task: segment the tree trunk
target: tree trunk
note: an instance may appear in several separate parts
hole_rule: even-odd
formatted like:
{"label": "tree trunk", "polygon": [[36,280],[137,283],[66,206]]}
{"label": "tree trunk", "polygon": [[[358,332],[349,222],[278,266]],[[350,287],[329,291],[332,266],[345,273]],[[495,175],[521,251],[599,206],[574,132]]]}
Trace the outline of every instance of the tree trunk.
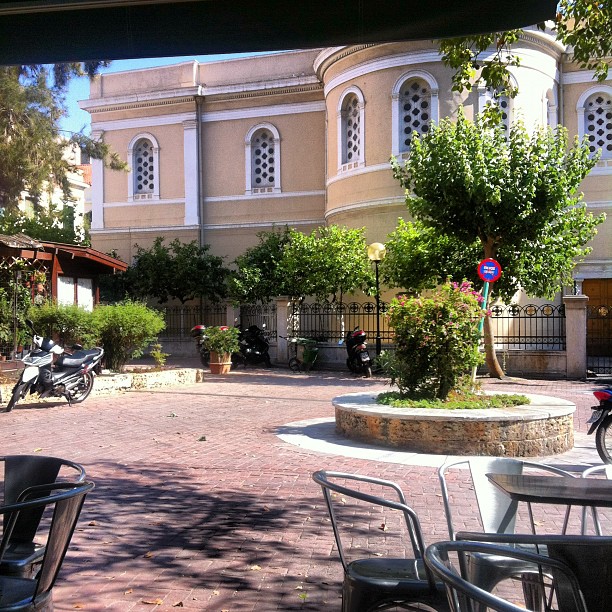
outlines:
{"label": "tree trunk", "polygon": [[495,337],[493,333],[491,317],[486,316],[484,323],[484,334],[485,356],[485,360],[490,377],[501,379],[505,375],[499,363],[494,349]]}

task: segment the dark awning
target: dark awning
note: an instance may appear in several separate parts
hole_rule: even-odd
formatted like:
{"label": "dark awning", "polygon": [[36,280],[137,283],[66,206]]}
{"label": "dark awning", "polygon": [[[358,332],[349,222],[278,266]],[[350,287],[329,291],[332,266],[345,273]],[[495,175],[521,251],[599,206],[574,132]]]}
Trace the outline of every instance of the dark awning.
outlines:
{"label": "dark awning", "polygon": [[41,0],[0,0],[0,64],[54,63],[64,61],[153,57],[281,50],[404,40],[431,39],[494,31],[530,25],[554,18],[557,0],[343,0],[297,0],[290,2],[274,0]]}

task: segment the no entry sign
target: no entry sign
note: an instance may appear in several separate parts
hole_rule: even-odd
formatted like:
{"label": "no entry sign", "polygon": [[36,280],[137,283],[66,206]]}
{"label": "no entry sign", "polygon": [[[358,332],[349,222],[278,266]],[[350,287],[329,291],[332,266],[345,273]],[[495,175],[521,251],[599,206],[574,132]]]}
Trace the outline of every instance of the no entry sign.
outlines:
{"label": "no entry sign", "polygon": [[481,279],[486,282],[493,282],[497,281],[500,277],[502,272],[500,264],[495,260],[491,258],[488,258],[481,261],[478,265],[478,274]]}

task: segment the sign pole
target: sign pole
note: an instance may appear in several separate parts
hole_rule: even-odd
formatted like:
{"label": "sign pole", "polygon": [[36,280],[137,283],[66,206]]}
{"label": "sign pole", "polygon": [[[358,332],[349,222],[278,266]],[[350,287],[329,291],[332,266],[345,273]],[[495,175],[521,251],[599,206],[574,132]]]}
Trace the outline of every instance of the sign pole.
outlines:
{"label": "sign pole", "polygon": [[[490,283],[497,281],[500,277],[502,272],[501,267],[498,262],[490,258],[488,258],[483,260],[479,263],[477,271],[480,278],[484,281],[483,292],[482,291],[483,300],[481,306],[483,311],[483,315],[480,320],[478,329],[479,333],[479,343],[483,333],[488,300],[489,289]],[[472,384],[474,385],[476,381],[477,366],[474,366],[472,372]]]}

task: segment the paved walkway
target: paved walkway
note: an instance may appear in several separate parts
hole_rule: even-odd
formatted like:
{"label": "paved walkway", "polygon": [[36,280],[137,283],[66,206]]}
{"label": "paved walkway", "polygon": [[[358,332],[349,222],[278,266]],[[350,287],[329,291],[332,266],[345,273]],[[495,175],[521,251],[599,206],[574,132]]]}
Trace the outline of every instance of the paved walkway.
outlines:
{"label": "paved walkway", "polygon": [[[386,389],[381,380],[356,378],[343,373],[325,372],[297,375],[281,369],[263,370],[248,369],[222,377],[207,375],[204,383],[166,390],[133,392],[89,399],[81,405],[20,405],[10,414],[0,414],[2,453],[42,453],[70,458],[84,464],[96,487],[87,500],[55,593],[55,612],[74,610],[103,611],[175,610],[237,611],[340,610],[341,567],[333,551],[332,536],[318,487],[311,481],[310,473],[321,468],[372,474],[400,482],[421,519],[427,542],[447,537],[435,467],[442,457],[428,456],[406,458],[405,454],[349,446],[333,435],[331,398],[348,392]],[[599,463],[593,440],[584,435],[595,384],[569,381],[531,381],[517,379],[485,383],[485,387],[547,394],[566,398],[576,402],[577,449],[546,461],[576,470]],[[462,493],[455,501],[461,527],[476,528],[474,502]],[[560,530],[562,510],[550,506],[538,523],[543,530]],[[299,443],[305,431],[314,445]]]}

